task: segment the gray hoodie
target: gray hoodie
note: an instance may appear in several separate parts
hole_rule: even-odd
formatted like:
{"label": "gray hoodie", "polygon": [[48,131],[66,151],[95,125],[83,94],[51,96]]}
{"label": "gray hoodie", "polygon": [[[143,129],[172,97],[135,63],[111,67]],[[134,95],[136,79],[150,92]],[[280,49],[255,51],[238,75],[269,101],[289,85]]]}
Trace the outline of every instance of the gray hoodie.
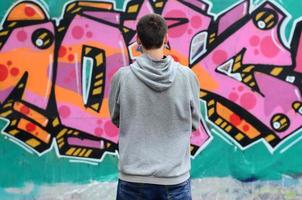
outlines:
{"label": "gray hoodie", "polygon": [[109,101],[109,107],[112,121],[119,129],[119,178],[126,181],[133,182],[169,185],[181,183],[190,177],[190,137],[192,130],[196,130],[199,125],[200,116],[199,99],[199,83],[194,73],[188,68],[174,61],[172,57],[168,56],[158,61],[151,59],[148,55],[144,54],[128,67],[122,67],[112,78]]}

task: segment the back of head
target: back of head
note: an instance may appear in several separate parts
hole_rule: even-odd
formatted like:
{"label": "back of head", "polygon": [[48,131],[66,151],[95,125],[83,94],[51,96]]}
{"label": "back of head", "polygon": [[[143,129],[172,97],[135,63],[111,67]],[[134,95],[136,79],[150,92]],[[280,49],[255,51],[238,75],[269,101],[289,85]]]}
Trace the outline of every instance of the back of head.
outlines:
{"label": "back of head", "polygon": [[144,48],[147,50],[160,48],[163,44],[164,39],[167,33],[168,28],[164,19],[164,18],[157,14],[149,14],[144,16],[139,20],[139,21],[136,28],[138,36]]}

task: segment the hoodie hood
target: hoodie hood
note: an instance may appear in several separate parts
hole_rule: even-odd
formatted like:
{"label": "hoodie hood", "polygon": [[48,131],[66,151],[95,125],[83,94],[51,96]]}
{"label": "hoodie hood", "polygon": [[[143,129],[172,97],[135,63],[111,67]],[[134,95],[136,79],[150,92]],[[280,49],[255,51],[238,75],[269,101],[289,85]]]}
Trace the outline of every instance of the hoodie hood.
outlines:
{"label": "hoodie hood", "polygon": [[139,57],[138,57],[134,63],[130,65],[131,71],[135,74],[137,78],[143,82],[146,85],[152,89],[158,92],[159,92],[163,91],[167,89],[171,86],[175,79],[175,65],[173,65],[174,61],[172,57],[171,56],[167,56],[164,58],[160,60],[155,60],[146,54],[143,54]]}

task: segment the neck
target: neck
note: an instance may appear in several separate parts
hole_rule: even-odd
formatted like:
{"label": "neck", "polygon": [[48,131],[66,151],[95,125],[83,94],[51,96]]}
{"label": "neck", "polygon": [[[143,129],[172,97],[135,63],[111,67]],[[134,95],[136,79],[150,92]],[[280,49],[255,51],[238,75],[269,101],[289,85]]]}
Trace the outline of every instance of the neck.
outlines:
{"label": "neck", "polygon": [[163,48],[160,48],[158,49],[145,50],[144,48],[143,52],[152,58],[156,60],[161,60],[164,56]]}

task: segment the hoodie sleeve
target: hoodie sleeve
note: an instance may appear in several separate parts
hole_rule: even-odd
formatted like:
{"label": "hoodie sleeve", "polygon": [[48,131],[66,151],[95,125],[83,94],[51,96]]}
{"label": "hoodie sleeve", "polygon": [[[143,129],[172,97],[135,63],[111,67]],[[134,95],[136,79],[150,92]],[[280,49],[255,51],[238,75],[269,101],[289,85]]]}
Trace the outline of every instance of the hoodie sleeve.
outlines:
{"label": "hoodie sleeve", "polygon": [[120,78],[121,70],[117,71],[112,78],[110,87],[109,100],[109,107],[110,115],[112,123],[118,127],[119,127],[120,108],[119,96],[120,92]]}
{"label": "hoodie sleeve", "polygon": [[190,81],[192,92],[192,96],[190,102],[191,109],[192,125],[192,131],[196,131],[198,128],[200,124],[200,111],[199,94],[200,91],[199,82],[195,74],[191,71],[190,74]]}

